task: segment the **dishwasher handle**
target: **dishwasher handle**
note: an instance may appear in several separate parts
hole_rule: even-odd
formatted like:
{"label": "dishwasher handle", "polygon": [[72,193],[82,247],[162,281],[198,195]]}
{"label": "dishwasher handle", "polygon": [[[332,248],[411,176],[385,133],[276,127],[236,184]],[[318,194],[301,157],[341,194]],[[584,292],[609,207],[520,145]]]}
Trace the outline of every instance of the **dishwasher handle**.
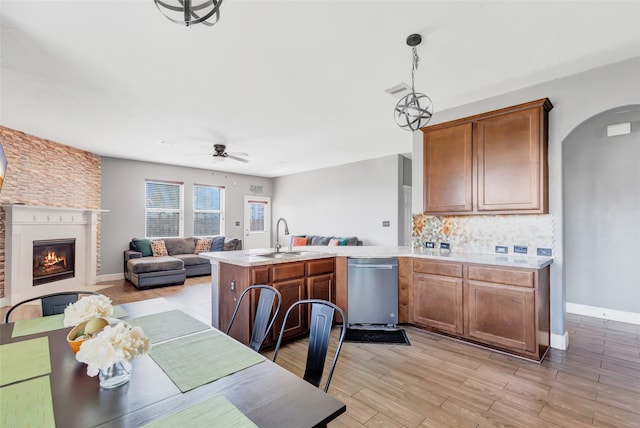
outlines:
{"label": "dishwasher handle", "polygon": [[393,269],[397,266],[393,265],[389,265],[371,264],[364,264],[360,265],[351,265],[347,266],[350,268],[365,269],[386,269],[388,270]]}

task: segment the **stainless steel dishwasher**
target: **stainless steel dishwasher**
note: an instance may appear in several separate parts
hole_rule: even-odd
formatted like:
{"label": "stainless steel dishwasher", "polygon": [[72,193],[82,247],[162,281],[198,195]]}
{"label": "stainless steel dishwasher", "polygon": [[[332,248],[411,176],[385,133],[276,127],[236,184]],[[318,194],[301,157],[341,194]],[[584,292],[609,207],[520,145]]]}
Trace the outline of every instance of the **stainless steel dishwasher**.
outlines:
{"label": "stainless steel dishwasher", "polygon": [[398,301],[398,265],[397,258],[348,258],[348,278],[347,288],[348,312],[347,316],[349,325],[360,324],[382,324],[394,327],[397,323]]}

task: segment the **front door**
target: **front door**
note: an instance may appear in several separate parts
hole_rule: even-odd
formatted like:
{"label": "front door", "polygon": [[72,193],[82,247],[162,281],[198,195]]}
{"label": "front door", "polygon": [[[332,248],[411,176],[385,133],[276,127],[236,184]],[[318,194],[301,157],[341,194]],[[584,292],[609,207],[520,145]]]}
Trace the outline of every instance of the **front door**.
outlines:
{"label": "front door", "polygon": [[250,249],[268,248],[271,246],[270,235],[270,197],[248,196],[244,196],[244,238],[243,249]]}

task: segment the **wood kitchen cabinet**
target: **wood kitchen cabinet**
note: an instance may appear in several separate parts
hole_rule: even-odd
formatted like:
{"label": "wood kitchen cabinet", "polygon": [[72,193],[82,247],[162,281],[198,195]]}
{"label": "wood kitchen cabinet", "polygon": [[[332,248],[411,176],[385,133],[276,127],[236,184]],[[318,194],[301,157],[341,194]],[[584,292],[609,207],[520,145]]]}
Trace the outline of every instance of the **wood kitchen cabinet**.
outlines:
{"label": "wood kitchen cabinet", "polygon": [[416,326],[501,350],[539,361],[543,358],[550,345],[549,290],[549,266],[539,269],[504,267],[466,263],[445,262],[415,258],[413,262],[413,274],[409,289],[410,323]]}
{"label": "wood kitchen cabinet", "polygon": [[424,190],[424,212],[430,214],[505,214],[548,213],[548,175],[547,154],[548,113],[553,107],[547,98],[540,100],[424,128],[423,158]]}
{"label": "wood kitchen cabinet", "polygon": [[[281,308],[271,333],[266,339],[263,346],[270,346],[276,343],[286,311],[294,302],[308,298],[318,298],[335,302],[334,257],[304,261],[298,261],[251,267],[244,267],[221,262],[218,269],[219,309],[219,327],[223,332],[227,328],[238,298],[243,291],[251,285],[263,284],[270,285],[277,289],[282,295]],[[242,304],[229,335],[246,344],[249,342],[258,300],[254,294]],[[305,307],[298,307],[289,317],[283,338],[286,340],[306,334],[308,328],[307,312]]]}
{"label": "wood kitchen cabinet", "polygon": [[462,264],[435,262],[416,259],[414,265],[412,300],[410,304],[412,322],[418,326],[432,328],[445,332],[459,335],[463,334],[463,293]]}

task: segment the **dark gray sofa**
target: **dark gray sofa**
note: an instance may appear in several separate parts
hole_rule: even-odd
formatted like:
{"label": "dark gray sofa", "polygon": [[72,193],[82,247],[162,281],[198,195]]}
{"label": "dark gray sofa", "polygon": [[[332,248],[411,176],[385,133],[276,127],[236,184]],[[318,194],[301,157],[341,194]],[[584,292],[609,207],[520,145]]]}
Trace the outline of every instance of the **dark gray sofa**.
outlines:
{"label": "dark gray sofa", "polygon": [[[146,246],[145,240],[133,238],[130,244],[130,249],[124,252],[124,275],[137,289],[144,289],[162,286],[183,284],[187,277],[211,275],[211,266],[209,260],[199,257],[195,251],[197,240],[206,238],[193,238],[163,238],[168,255],[155,257],[149,254],[150,250]],[[212,240],[212,246],[210,251],[225,251],[238,250],[242,248],[242,241],[237,239],[227,239],[223,236],[208,238]]]}

